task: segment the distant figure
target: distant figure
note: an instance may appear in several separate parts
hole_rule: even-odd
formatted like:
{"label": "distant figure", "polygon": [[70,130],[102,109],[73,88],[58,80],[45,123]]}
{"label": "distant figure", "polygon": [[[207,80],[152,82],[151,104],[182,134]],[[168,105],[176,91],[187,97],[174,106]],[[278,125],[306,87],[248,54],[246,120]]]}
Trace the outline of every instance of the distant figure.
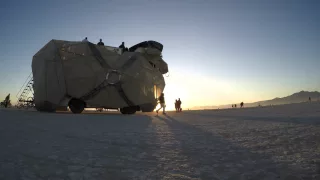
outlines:
{"label": "distant figure", "polygon": [[97,43],[97,45],[102,46],[104,46],[104,42],[103,44],[102,39],[99,40],[101,41]]}
{"label": "distant figure", "polygon": [[232,105],[232,109],[234,106],[235,105]]}
{"label": "distant figure", "polygon": [[118,47],[122,49],[122,53],[123,53],[127,50],[126,49],[123,41],[122,44]]}
{"label": "distant figure", "polygon": [[235,105],[235,109],[237,107],[236,103]]}
{"label": "distant figure", "polygon": [[309,97],[309,102],[311,102],[311,97]]}
{"label": "distant figure", "polygon": [[165,112],[165,106],[166,108],[165,102],[164,93],[161,93],[160,98],[159,96],[159,101],[161,106],[157,111],[156,109],[157,115],[159,111],[162,107],[163,109],[163,114],[167,114]]}
{"label": "distant figure", "polygon": [[244,103],[242,102],[240,103],[241,109],[243,107]]}
{"label": "distant figure", "polygon": [[178,102],[178,111],[181,112],[182,111],[181,104],[182,103],[179,97]]}
{"label": "distant figure", "polygon": [[85,39],[82,40],[82,42],[88,42],[88,40],[86,36]]}
{"label": "distant figure", "polygon": [[175,107],[177,113],[178,111],[178,100],[176,98],[175,103]]}
{"label": "distant figure", "polygon": [[125,45],[123,41],[122,44],[118,47],[124,49],[125,49]]}

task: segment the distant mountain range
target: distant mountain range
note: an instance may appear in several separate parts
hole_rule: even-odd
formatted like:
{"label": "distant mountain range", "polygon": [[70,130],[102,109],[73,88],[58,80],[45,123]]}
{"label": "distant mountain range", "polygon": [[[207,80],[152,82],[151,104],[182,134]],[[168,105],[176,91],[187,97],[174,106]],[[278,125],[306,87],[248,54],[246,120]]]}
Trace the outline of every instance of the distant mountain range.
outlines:
{"label": "distant mountain range", "polygon": [[[301,91],[285,97],[279,98],[278,97],[273,99],[269,100],[260,101],[252,103],[248,103],[244,102],[244,106],[247,107],[255,107],[261,105],[261,106],[278,105],[284,104],[299,103],[308,101],[310,96],[312,101],[316,101],[320,100],[320,92],[316,91],[312,92],[306,91]],[[226,104],[228,105],[212,106],[203,106],[193,107],[196,109],[204,109],[231,108],[232,106],[232,104]],[[238,104],[241,102],[237,102],[237,107],[241,106]]]}

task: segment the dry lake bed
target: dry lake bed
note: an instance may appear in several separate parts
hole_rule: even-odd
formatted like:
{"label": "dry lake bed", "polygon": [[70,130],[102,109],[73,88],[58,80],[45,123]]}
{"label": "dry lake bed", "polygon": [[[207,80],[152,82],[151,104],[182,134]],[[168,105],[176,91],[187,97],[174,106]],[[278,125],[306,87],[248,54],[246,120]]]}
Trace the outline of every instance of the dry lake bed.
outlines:
{"label": "dry lake bed", "polygon": [[113,179],[198,179],[219,180],[230,179],[239,180],[254,179],[258,180],[269,179],[320,179],[320,102],[315,102],[267,107],[202,111],[168,112],[167,115],[152,113],[138,113],[134,115],[122,115],[118,112],[108,113],[85,113],[81,114],[61,113],[42,113],[34,111],[7,109],[0,109],[0,180],[34,180],[41,179],[52,180]]}

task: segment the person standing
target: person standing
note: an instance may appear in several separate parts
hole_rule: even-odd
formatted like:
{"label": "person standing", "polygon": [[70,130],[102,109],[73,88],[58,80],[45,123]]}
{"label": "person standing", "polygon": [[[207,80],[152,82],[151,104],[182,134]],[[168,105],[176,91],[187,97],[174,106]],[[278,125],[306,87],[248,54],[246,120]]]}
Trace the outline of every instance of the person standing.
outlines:
{"label": "person standing", "polygon": [[104,46],[104,42],[103,44],[102,39],[100,39],[100,40],[97,44],[97,45],[102,46]]}
{"label": "person standing", "polygon": [[126,50],[124,42],[122,42],[122,44],[118,47],[121,49],[121,53],[124,53]]}
{"label": "person standing", "polygon": [[178,102],[178,111],[181,112],[182,110],[181,105],[182,103],[179,97]]}
{"label": "person standing", "polygon": [[88,40],[86,36],[85,39],[82,40],[82,42],[88,42]]}
{"label": "person standing", "polygon": [[175,103],[175,109],[177,113],[178,111],[178,100],[176,98]]}
{"label": "person standing", "polygon": [[123,41],[119,47],[120,48],[125,49],[125,43]]}

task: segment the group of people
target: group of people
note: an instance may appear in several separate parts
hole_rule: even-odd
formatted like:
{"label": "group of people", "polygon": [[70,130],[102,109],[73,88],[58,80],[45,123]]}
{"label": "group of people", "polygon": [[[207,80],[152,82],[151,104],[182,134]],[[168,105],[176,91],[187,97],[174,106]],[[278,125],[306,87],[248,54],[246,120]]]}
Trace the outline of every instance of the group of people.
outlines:
{"label": "group of people", "polygon": [[175,102],[175,106],[176,112],[181,112],[182,111],[181,104],[182,103],[179,97],[178,101],[176,98]]}
{"label": "group of people", "polygon": [[[104,42],[103,44],[102,39],[100,39],[100,41],[96,44],[99,45],[104,46]],[[86,38],[81,41],[83,42],[89,42],[87,37],[84,37]]]}
{"label": "group of people", "polygon": [[[125,46],[124,42],[122,42],[120,46],[118,47],[122,49],[122,52],[128,51],[130,50],[126,47]],[[100,39],[100,40],[97,44],[97,45],[102,46],[104,46],[104,42],[103,44],[102,39]],[[84,37],[86,38],[81,41],[83,42],[89,42],[87,37]]]}
{"label": "group of people", "polygon": [[[158,103],[160,103],[160,108],[156,110],[157,115],[158,113],[162,108],[163,110],[163,114],[166,114],[165,109],[166,105],[165,104],[164,92],[163,94],[162,92],[158,99]],[[182,111],[181,104],[182,103],[179,97],[178,101],[176,98],[175,105],[176,112],[180,112]]]}
{"label": "group of people", "polygon": [[[232,104],[232,108],[236,108],[237,106],[237,104]],[[244,103],[242,101],[240,104],[241,109],[244,105]]]}

